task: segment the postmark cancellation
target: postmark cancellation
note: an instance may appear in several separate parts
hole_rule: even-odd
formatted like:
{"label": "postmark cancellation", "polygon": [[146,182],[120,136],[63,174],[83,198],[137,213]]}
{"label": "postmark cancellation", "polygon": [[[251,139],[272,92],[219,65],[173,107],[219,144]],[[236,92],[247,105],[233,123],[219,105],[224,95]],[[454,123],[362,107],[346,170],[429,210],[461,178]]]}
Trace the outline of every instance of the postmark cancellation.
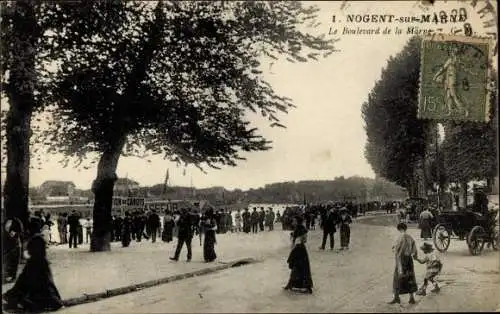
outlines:
{"label": "postmark cancellation", "polygon": [[489,38],[471,37],[439,34],[422,38],[420,72],[420,81],[418,117],[422,119],[488,122],[489,118],[490,98],[490,76],[493,41]]}

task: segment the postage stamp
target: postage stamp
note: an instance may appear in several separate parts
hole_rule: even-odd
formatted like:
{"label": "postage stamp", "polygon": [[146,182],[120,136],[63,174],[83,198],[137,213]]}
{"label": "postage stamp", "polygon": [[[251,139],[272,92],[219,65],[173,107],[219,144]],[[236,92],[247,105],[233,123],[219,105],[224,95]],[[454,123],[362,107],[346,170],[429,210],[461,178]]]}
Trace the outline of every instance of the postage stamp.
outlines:
{"label": "postage stamp", "polygon": [[468,121],[481,121],[485,122],[489,120],[490,92],[490,68],[489,64],[493,44],[491,39],[483,38],[447,35],[423,37],[421,49],[420,81],[418,117],[422,119]]}

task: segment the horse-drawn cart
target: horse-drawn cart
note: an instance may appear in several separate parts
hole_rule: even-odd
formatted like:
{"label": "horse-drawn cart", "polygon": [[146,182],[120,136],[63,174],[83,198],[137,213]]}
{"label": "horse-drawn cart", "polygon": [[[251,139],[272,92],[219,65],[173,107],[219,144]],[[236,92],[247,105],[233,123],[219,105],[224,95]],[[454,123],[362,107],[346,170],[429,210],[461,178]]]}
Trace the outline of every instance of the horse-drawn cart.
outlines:
{"label": "horse-drawn cart", "polygon": [[498,222],[496,218],[496,212],[490,212],[484,215],[470,211],[446,211],[437,215],[437,224],[433,231],[433,241],[436,248],[441,252],[447,251],[451,239],[466,240],[471,255],[480,255],[486,243],[495,250],[497,250],[499,238],[498,227]]}

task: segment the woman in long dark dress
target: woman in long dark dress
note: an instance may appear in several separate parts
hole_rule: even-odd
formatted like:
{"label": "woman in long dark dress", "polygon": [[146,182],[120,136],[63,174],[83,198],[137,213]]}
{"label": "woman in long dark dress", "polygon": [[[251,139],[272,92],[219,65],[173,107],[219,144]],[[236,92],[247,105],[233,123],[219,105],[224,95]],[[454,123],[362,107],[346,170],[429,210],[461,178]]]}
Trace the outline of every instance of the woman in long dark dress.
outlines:
{"label": "woman in long dark dress", "polygon": [[54,283],[52,275],[46,255],[46,243],[41,235],[36,235],[27,243],[27,250],[29,257],[23,270],[13,287],[3,295],[3,299],[6,303],[7,309],[20,309],[25,312],[33,312],[54,311],[60,309],[63,305],[59,292]]}
{"label": "woman in long dark dress", "polygon": [[350,237],[350,226],[349,226],[352,222],[352,220],[350,216],[347,211],[348,210],[344,208],[341,210],[339,222],[340,227],[341,249],[349,249]]}
{"label": "woman in long dark dress", "polygon": [[175,223],[172,215],[168,210],[165,214],[163,222],[162,242],[163,241],[168,243],[173,240],[173,231]]}
{"label": "woman in long dark dress", "polygon": [[413,258],[418,256],[416,245],[414,239],[406,233],[407,227],[406,223],[399,223],[397,226],[398,231],[401,233],[394,246],[393,249],[395,256],[395,268],[393,278],[393,289],[394,297],[390,304],[400,303],[400,294],[410,294],[409,303],[414,304],[415,303],[414,294],[418,289],[415,276]]}
{"label": "woman in long dark dress", "polygon": [[204,218],[203,222],[203,226],[202,228],[204,232],[203,253],[205,262],[213,262],[217,257],[215,252],[216,236],[217,225],[213,212],[209,211]]}
{"label": "woman in long dark dress", "polygon": [[130,213],[126,210],[125,215],[125,216],[122,222],[122,232],[121,239],[122,245],[123,247],[127,247],[130,245],[132,233],[133,231],[133,224],[131,216],[130,218]]}
{"label": "woman in long dark dress", "polygon": [[307,230],[303,223],[303,217],[297,217],[296,219],[297,223],[295,229],[291,235],[293,248],[287,260],[288,265],[291,270],[290,277],[288,282],[284,289],[287,290],[299,289],[304,290],[308,293],[312,293],[313,284],[307,250],[305,244],[307,241]]}

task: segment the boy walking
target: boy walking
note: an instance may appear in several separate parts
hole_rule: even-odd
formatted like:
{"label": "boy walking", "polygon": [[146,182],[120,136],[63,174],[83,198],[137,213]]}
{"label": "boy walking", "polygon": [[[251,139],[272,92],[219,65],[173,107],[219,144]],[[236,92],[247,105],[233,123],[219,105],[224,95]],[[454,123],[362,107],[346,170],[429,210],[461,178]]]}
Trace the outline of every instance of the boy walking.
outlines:
{"label": "boy walking", "polygon": [[426,264],[426,272],[423,285],[416,293],[417,295],[426,296],[426,289],[429,282],[430,282],[435,286],[430,292],[439,292],[440,289],[435,279],[435,278],[441,271],[443,266],[438,256],[433,252],[434,250],[432,245],[428,243],[424,243],[420,248],[425,255],[421,260],[418,256],[415,258],[418,262],[422,264]]}

